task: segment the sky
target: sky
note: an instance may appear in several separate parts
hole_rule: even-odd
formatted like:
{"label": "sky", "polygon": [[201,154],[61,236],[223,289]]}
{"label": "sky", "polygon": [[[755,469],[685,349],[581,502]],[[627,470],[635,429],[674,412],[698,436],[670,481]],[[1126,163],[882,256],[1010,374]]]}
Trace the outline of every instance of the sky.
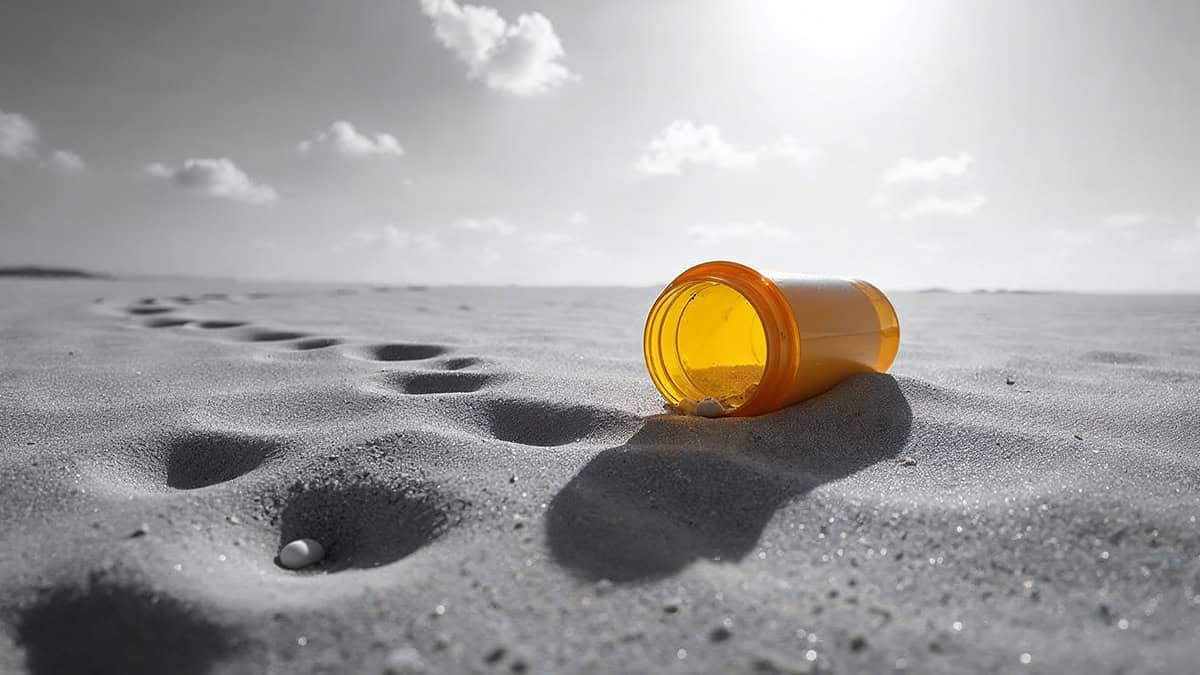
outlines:
{"label": "sky", "polygon": [[10,0],[0,4],[0,264],[67,265],[118,273],[434,284],[656,284],[705,259],[733,259],[767,270],[864,278],[885,288],[1002,288],[1101,291],[1200,291],[1200,2],[1027,1],[585,0],[488,0],[479,6],[453,0],[215,0],[201,3],[166,0]]}

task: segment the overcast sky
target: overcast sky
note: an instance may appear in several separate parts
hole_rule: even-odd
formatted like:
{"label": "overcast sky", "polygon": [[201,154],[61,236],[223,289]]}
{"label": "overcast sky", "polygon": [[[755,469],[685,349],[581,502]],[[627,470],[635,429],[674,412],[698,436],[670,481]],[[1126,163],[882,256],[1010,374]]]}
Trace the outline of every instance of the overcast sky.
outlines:
{"label": "overcast sky", "polygon": [[935,286],[1200,291],[1200,2],[927,1],[833,2],[719,0],[489,1],[482,6],[443,0],[219,0],[192,3],[161,0],[8,0],[0,5],[0,263],[64,264],[121,272],[410,283],[656,283],[705,258],[728,258],[778,270],[863,277],[890,289]]}

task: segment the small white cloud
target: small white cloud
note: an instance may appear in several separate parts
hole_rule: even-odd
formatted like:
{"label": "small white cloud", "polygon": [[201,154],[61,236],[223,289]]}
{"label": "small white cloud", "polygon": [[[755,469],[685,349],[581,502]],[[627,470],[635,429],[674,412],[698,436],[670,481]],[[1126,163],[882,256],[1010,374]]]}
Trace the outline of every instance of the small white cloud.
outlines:
{"label": "small white cloud", "polygon": [[360,133],[349,121],[335,121],[325,130],[317,132],[312,138],[303,141],[297,146],[301,152],[307,153],[326,148],[341,156],[351,158],[384,157],[400,157],[404,155],[404,151],[395,136],[387,133],[377,133],[373,137]]}
{"label": "small white cloud", "polygon": [[[355,231],[349,237],[349,242],[352,246],[369,248],[380,247],[395,250],[415,248],[427,251],[435,250],[441,247],[441,242],[434,233],[422,232],[412,232],[404,230],[393,224],[387,224],[376,229]],[[338,250],[344,250],[347,246],[340,246]]]}
{"label": "small white cloud", "polygon": [[171,168],[159,163],[150,164],[144,169],[148,175],[165,180],[177,187],[214,197],[258,205],[268,204],[277,200],[278,196],[275,190],[268,185],[255,183],[228,158],[193,158],[185,161],[181,167]]}
{"label": "small white cloud", "polygon": [[771,147],[767,148],[767,152],[779,158],[789,160],[802,165],[808,164],[819,157],[823,151],[819,146],[808,146],[800,144],[798,140],[791,136],[783,136]]}
{"label": "small white cloud", "polygon": [[543,93],[568,81],[578,78],[561,63],[565,53],[551,22],[542,14],[535,12],[520,15],[510,24],[491,6],[461,5],[455,0],[421,0],[422,11],[432,20],[436,40],[452,51],[467,65],[469,78],[483,81],[489,88],[519,96],[525,96]]}
{"label": "small white cloud", "polygon": [[516,232],[517,228],[514,224],[502,218],[467,218],[456,221],[452,223],[452,227],[463,230],[481,233],[491,233],[503,235],[510,235]]}
{"label": "small white cloud", "polygon": [[971,215],[985,205],[987,200],[984,195],[976,193],[953,197],[926,196],[919,199],[899,214],[901,219],[912,219],[920,216],[929,215],[961,217]]}
{"label": "small white cloud", "polygon": [[753,166],[757,159],[757,153],[741,149],[723,139],[719,127],[709,124],[699,126],[688,120],[677,120],[672,122],[651,141],[642,156],[636,160],[634,167],[637,172],[647,175],[679,174],[685,165],[708,166],[725,169],[738,169]]}
{"label": "small white cloud", "polygon": [[882,181],[889,184],[911,182],[933,182],[964,175],[974,163],[974,159],[970,154],[961,153],[954,156],[941,156],[926,160],[919,160],[908,158],[901,159],[896,165],[884,172],[882,176]]}
{"label": "small white cloud", "polygon": [[80,174],[86,171],[86,165],[80,156],[74,152],[63,150],[56,150],[47,161],[47,165],[54,169],[66,174]]}
{"label": "small white cloud", "polygon": [[577,227],[585,225],[590,221],[587,214],[581,211],[572,211],[567,218],[567,222],[569,225]]}
{"label": "small white cloud", "polygon": [[0,157],[12,159],[21,159],[34,156],[39,137],[36,126],[25,116],[15,113],[8,113],[0,110]]}
{"label": "small white cloud", "polygon": [[751,222],[715,224],[700,224],[691,226],[686,230],[690,236],[708,242],[716,242],[739,238],[751,238],[763,240],[777,240],[790,238],[793,234],[790,230],[777,226],[770,225],[760,221]]}
{"label": "small white cloud", "polygon": [[0,109],[0,157],[16,160],[35,160],[42,166],[56,170],[66,174],[79,174],[87,169],[79,154],[65,150],[56,150],[43,160],[38,161],[40,136],[35,124],[25,116],[15,113],[6,113]]}

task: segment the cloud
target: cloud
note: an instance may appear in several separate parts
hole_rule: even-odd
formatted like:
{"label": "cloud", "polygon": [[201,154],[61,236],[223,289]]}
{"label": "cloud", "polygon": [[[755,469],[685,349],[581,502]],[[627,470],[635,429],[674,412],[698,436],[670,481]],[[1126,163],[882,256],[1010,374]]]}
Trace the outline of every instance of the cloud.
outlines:
{"label": "cloud", "polygon": [[536,12],[521,14],[511,23],[505,20],[496,9],[487,6],[461,5],[455,0],[421,0],[422,11],[431,19],[436,39],[467,65],[469,78],[482,81],[491,89],[519,96],[528,96],[543,93],[568,81],[579,78],[560,62],[565,53],[551,22],[543,15]]}
{"label": "cloud", "polygon": [[818,146],[807,146],[800,144],[798,140],[791,136],[783,136],[772,146],[765,149],[765,151],[779,158],[790,160],[803,165],[810,163],[821,155],[824,151]]}
{"label": "cloud", "polygon": [[747,168],[755,164],[758,155],[754,152],[743,150],[724,140],[718,127],[714,125],[697,125],[688,120],[677,120],[672,122],[651,140],[645,152],[636,160],[634,167],[637,172],[647,175],[661,175],[680,174],[684,165],[708,166],[725,169]]}
{"label": "cloud", "polygon": [[0,157],[12,159],[21,159],[34,156],[36,153],[35,149],[39,138],[37,128],[28,118],[16,113],[8,113],[0,110]]}
{"label": "cloud", "polygon": [[276,201],[278,196],[274,188],[264,184],[256,184],[228,158],[193,158],[185,161],[181,167],[171,168],[159,163],[148,165],[145,170],[147,174],[167,181],[177,187],[214,197],[256,205],[265,205]]}
{"label": "cloud", "polygon": [[883,173],[882,182],[890,184],[912,182],[934,182],[949,178],[959,177],[965,174],[973,164],[975,160],[970,154],[963,153],[953,156],[941,156],[926,160],[917,160],[909,158],[903,158],[894,166]]}
{"label": "cloud", "polygon": [[[36,160],[39,154],[38,145],[40,141],[40,136],[36,126],[29,118],[17,113],[8,113],[0,110],[0,157],[16,160]],[[69,174],[82,173],[86,167],[81,157],[76,153],[65,150],[56,150],[39,164]]]}
{"label": "cloud", "polygon": [[[400,250],[416,248],[426,251],[431,251],[441,248],[441,242],[435,234],[426,232],[416,233],[404,230],[392,224],[386,224],[379,228],[371,230],[362,230],[351,233],[349,243],[355,247],[372,248],[382,247],[395,250]],[[335,248],[339,250],[344,250],[349,247],[343,245]]]}
{"label": "cloud", "polygon": [[919,199],[907,208],[900,212],[899,217],[903,219],[912,219],[920,216],[929,215],[964,217],[972,214],[986,204],[987,200],[985,196],[977,193],[953,197],[927,196]]}
{"label": "cloud", "polygon": [[786,239],[792,237],[792,232],[784,228],[767,224],[760,221],[751,221],[709,225],[701,224],[690,226],[686,232],[691,236],[706,242],[718,242],[738,238],[751,238],[763,240],[775,240]]}
{"label": "cloud", "polygon": [[570,213],[567,218],[567,222],[569,225],[577,227],[585,225],[590,221],[586,213],[577,210]]}
{"label": "cloud", "polygon": [[74,152],[63,150],[56,150],[47,161],[47,165],[54,169],[66,174],[79,174],[86,171],[86,165],[80,156]]}
{"label": "cloud", "polygon": [[674,120],[650,141],[645,151],[634,163],[635,172],[645,175],[679,175],[686,165],[705,166],[723,169],[745,169],[756,165],[762,160],[772,158],[789,161],[801,165],[809,164],[823,153],[821,147],[802,145],[795,137],[784,135],[773,143],[754,149],[741,147],[724,139],[719,128],[711,124],[698,125],[689,120]]}
{"label": "cloud", "polygon": [[298,147],[301,152],[308,153],[325,147],[340,156],[351,158],[384,157],[400,157],[404,155],[404,151],[395,136],[387,133],[378,133],[373,137],[359,133],[351,123],[343,120],[334,122],[325,130],[317,132],[314,136],[299,143]]}
{"label": "cloud", "polygon": [[491,233],[503,235],[510,235],[516,232],[517,228],[514,224],[502,218],[465,218],[452,223],[452,227],[463,230],[481,233]]}

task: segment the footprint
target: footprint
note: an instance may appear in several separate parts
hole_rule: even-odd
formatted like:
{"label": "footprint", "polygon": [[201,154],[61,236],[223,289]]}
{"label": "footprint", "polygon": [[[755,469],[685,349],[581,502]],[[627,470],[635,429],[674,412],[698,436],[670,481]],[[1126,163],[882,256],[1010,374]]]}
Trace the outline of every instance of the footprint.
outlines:
{"label": "footprint", "polygon": [[240,334],[239,339],[250,342],[271,342],[293,340],[308,337],[306,334],[297,332],[280,330],[266,329],[252,329]]}
{"label": "footprint", "polygon": [[341,340],[333,338],[327,338],[315,337],[297,341],[291,345],[292,349],[303,351],[320,349],[341,344]]}
{"label": "footprint", "polygon": [[166,482],[169,487],[186,490],[207,487],[228,481],[250,472],[281,451],[281,445],[272,438],[211,431],[185,434],[171,441],[167,448],[166,457],[167,471]]}
{"label": "footprint", "polygon": [[204,329],[225,329],[239,327],[246,325],[246,322],[226,320],[206,320],[194,323],[196,327]]}
{"label": "footprint", "polygon": [[372,345],[362,348],[361,353],[362,357],[370,360],[383,361],[406,361],[428,359],[444,354],[449,350],[441,345],[393,343],[393,344]]}
{"label": "footprint", "polygon": [[191,323],[191,320],[184,318],[162,317],[149,319],[143,322],[143,326],[151,328],[162,328],[179,327]]}
{"label": "footprint", "polygon": [[397,561],[415,552],[442,534],[450,522],[465,506],[464,502],[447,500],[434,489],[419,484],[394,486],[374,482],[344,483],[335,480],[319,484],[295,483],[282,499],[282,508],[272,520],[280,529],[279,547],[299,538],[312,538],[322,543],[326,550],[326,559],[312,570],[330,572],[354,568],[368,569]]}
{"label": "footprint", "polygon": [[464,369],[479,364],[481,360],[474,357],[458,357],[449,359],[448,359],[441,364],[444,369],[454,371]]}
{"label": "footprint", "polygon": [[625,422],[626,414],[590,406],[563,406],[548,402],[516,400],[493,401],[487,412],[488,427],[493,436],[501,440],[527,445],[548,447],[569,444],[596,432]]}
{"label": "footprint", "polygon": [[126,311],[128,314],[141,316],[167,313],[173,311],[173,308],[160,306],[137,306],[127,308]]}
{"label": "footprint", "polygon": [[16,633],[17,643],[25,649],[27,668],[32,675],[48,675],[60,673],[123,673],[129,675],[146,675],[154,673],[173,673],[193,675],[210,672],[213,665],[233,653],[241,638],[228,627],[209,623],[198,610],[169,596],[146,589],[94,581],[86,587],[59,587],[43,593],[18,619]]}
{"label": "footprint", "polygon": [[464,393],[475,392],[497,379],[494,375],[478,373],[442,372],[433,372],[429,373],[387,373],[381,378],[388,387],[396,389],[406,394],[423,395],[445,393]]}

